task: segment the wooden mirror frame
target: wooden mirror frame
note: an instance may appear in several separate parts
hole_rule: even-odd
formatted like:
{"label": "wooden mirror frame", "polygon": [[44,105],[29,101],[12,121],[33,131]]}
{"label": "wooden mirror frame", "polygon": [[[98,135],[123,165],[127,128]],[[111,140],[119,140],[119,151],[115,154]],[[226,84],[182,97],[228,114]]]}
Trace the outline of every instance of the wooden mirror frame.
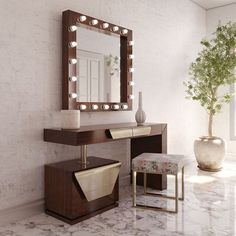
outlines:
{"label": "wooden mirror frame", "polygon": [[[132,92],[132,87],[133,83],[132,78],[132,74],[133,70],[132,65],[132,58],[129,56],[132,55],[132,48],[133,44],[132,37],[132,31],[123,27],[98,19],[79,13],[68,10],[63,12],[63,28],[62,35],[63,33],[62,42],[62,68],[63,72],[62,81],[62,109],[69,110],[79,110],[88,112],[95,111],[119,111],[132,110],[132,101],[133,97]],[[77,23],[83,24],[92,28],[101,30],[111,32],[120,36],[120,70],[121,68],[120,77],[121,86],[120,89],[120,103],[110,102],[80,102],[73,96],[77,96],[76,87],[77,89],[77,81],[74,81],[70,78],[73,76],[77,76],[77,63],[73,64],[72,65],[71,60],[77,58],[77,46],[72,47],[70,44],[72,42],[77,42],[76,33],[76,29],[71,28],[71,26],[77,26]],[[103,28],[105,22],[109,24],[107,28]],[[97,24],[93,25],[92,22],[94,20],[98,20]],[[114,27],[119,27],[117,31],[114,31]]]}

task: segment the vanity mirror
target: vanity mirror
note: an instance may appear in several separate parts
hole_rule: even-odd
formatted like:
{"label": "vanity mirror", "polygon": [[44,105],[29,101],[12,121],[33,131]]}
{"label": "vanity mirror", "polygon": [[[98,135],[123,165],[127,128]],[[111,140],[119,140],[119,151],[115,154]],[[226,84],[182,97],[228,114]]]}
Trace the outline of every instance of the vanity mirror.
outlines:
{"label": "vanity mirror", "polygon": [[66,109],[73,110],[78,109],[82,111],[111,111],[132,110],[132,98],[133,100],[132,89],[133,84],[132,77],[133,70],[132,63],[133,58],[132,49],[133,44],[132,37],[132,31],[128,29],[79,13],[68,10],[63,12],[63,73],[62,96],[62,109]]}

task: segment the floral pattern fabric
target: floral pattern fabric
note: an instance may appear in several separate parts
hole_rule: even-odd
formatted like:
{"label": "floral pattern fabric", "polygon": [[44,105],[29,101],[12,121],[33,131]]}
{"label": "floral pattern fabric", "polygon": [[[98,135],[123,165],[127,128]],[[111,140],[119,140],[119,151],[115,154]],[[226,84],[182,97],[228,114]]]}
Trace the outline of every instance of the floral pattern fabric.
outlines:
{"label": "floral pattern fabric", "polygon": [[180,169],[189,162],[189,160],[186,156],[182,155],[159,154],[157,153],[143,153],[132,160],[132,170],[139,172],[143,172],[161,174],[177,174]]}

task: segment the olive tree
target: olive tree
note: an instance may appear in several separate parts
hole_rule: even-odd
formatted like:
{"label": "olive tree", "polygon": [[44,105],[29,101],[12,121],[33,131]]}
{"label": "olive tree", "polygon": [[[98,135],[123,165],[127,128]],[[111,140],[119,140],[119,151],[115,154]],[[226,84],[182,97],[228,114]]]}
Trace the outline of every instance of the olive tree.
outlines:
{"label": "olive tree", "polygon": [[205,39],[200,42],[203,48],[194,62],[191,64],[189,72],[191,77],[190,77],[189,81],[183,83],[186,86],[187,98],[189,98],[200,102],[201,106],[205,108],[208,114],[209,119],[208,122],[208,136],[211,137],[213,136],[212,132],[213,118],[216,113],[220,112],[224,103],[229,103],[233,95],[229,92],[219,95],[218,91],[221,86],[230,85],[236,82],[235,70],[236,64],[236,23],[229,22],[225,25],[217,27],[216,31],[213,35],[213,38],[209,40]]}

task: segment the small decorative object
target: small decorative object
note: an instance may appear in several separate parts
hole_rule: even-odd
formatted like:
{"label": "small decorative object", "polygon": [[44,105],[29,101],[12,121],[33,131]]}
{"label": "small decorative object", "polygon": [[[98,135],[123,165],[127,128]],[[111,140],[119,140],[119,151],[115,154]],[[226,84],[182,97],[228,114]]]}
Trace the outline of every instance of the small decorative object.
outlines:
{"label": "small decorative object", "polygon": [[138,125],[143,125],[146,119],[146,115],[142,108],[142,92],[139,92],[139,98],[138,105],[138,109],[135,115],[135,118]]}
{"label": "small decorative object", "polygon": [[78,110],[61,110],[61,128],[64,129],[79,129],[80,127],[80,111]]}
{"label": "small decorative object", "polygon": [[190,71],[191,79],[184,83],[186,87],[187,97],[200,102],[201,106],[205,108],[209,116],[208,125],[208,136],[201,137],[194,142],[194,152],[200,169],[210,171],[216,171],[221,170],[226,150],[226,146],[224,140],[213,135],[212,128],[214,115],[221,111],[223,103],[229,103],[233,95],[229,93],[222,94],[218,94],[220,87],[232,84],[236,82],[236,77],[234,73],[234,70],[236,66],[236,23],[230,22],[223,26],[218,26],[214,34],[214,38],[210,40],[202,40],[201,43],[204,48],[202,50],[199,54],[195,62],[191,64]]}
{"label": "small decorative object", "polygon": [[120,71],[120,61],[118,56],[114,56],[111,54],[108,55],[110,56],[106,56],[105,59],[107,67],[109,68],[110,74],[112,77],[115,73],[119,73]]}

